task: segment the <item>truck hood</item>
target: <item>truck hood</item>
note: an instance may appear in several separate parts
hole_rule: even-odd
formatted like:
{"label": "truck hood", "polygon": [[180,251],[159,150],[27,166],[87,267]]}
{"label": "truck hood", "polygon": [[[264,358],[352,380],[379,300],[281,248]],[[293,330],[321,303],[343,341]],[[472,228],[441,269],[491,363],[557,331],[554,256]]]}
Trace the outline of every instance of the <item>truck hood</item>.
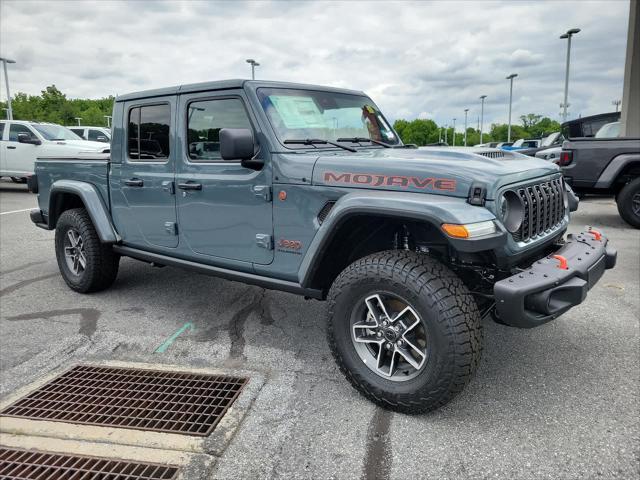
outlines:
{"label": "truck hood", "polygon": [[63,140],[59,141],[53,141],[50,143],[57,145],[65,145],[69,147],[73,147],[80,151],[101,151],[105,149],[109,149],[110,147],[108,143],[104,143],[91,141],[79,140]]}
{"label": "truck hood", "polygon": [[487,199],[492,200],[497,189],[505,185],[552,174],[560,171],[557,166],[543,160],[497,149],[453,148],[440,148],[429,147],[417,149],[374,149],[360,150],[356,153],[331,152],[319,157],[315,163],[312,179],[314,185],[338,186],[343,187],[410,191],[461,197],[467,197],[472,183],[483,183],[487,189]]}

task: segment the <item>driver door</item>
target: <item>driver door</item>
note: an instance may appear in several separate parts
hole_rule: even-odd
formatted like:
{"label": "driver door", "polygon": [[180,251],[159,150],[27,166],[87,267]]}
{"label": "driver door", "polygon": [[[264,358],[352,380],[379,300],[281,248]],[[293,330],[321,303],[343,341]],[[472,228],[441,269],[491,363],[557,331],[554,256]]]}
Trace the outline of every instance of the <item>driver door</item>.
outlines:
{"label": "driver door", "polygon": [[6,169],[3,167],[3,173],[13,176],[23,176],[33,173],[36,159],[41,145],[26,144],[18,142],[18,134],[28,134],[31,138],[40,140],[36,133],[26,125],[11,122],[9,127],[8,140],[5,144],[6,162]]}

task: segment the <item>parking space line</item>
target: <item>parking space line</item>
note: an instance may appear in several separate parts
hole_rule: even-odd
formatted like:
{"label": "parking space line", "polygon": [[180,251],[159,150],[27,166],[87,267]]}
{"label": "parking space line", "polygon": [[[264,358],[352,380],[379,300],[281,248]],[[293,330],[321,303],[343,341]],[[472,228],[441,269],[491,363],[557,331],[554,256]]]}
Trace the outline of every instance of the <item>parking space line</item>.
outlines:
{"label": "parking space line", "polygon": [[178,337],[180,335],[188,329],[194,330],[195,328],[191,322],[187,322],[177,331],[158,347],[153,353],[164,353]]}
{"label": "parking space line", "polygon": [[0,212],[0,215],[3,215],[17,213],[29,211],[32,209],[30,208],[26,208],[28,209],[17,210],[5,212]]}

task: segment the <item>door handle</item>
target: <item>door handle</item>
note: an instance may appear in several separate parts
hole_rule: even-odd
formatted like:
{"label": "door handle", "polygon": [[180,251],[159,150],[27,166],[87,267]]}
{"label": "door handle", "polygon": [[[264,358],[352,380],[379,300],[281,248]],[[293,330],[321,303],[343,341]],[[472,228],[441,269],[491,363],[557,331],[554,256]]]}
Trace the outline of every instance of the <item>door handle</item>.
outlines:
{"label": "door handle", "polygon": [[7,149],[16,149],[16,147],[14,146],[7,146]]}
{"label": "door handle", "polygon": [[182,189],[183,190],[202,190],[202,184],[189,181],[187,182],[178,184],[178,188]]}
{"label": "door handle", "polygon": [[125,180],[124,183],[126,186],[137,187],[142,187],[143,185],[143,180],[135,178],[131,178],[133,179]]}

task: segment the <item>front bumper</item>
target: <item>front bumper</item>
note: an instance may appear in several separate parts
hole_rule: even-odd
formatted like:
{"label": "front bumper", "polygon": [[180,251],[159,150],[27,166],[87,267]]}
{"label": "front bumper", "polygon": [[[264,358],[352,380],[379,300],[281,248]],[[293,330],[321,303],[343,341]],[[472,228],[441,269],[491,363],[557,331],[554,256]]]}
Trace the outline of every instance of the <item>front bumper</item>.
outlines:
{"label": "front bumper", "polygon": [[[556,318],[584,300],[588,291],[601,277],[605,270],[615,267],[617,251],[608,245],[607,238],[595,231],[588,230],[576,235],[569,234],[565,244],[551,255],[536,262],[530,267],[515,275],[495,283],[494,290],[497,313],[501,321],[508,325],[521,328],[533,328]],[[566,260],[566,268],[562,268],[562,260]]]}

